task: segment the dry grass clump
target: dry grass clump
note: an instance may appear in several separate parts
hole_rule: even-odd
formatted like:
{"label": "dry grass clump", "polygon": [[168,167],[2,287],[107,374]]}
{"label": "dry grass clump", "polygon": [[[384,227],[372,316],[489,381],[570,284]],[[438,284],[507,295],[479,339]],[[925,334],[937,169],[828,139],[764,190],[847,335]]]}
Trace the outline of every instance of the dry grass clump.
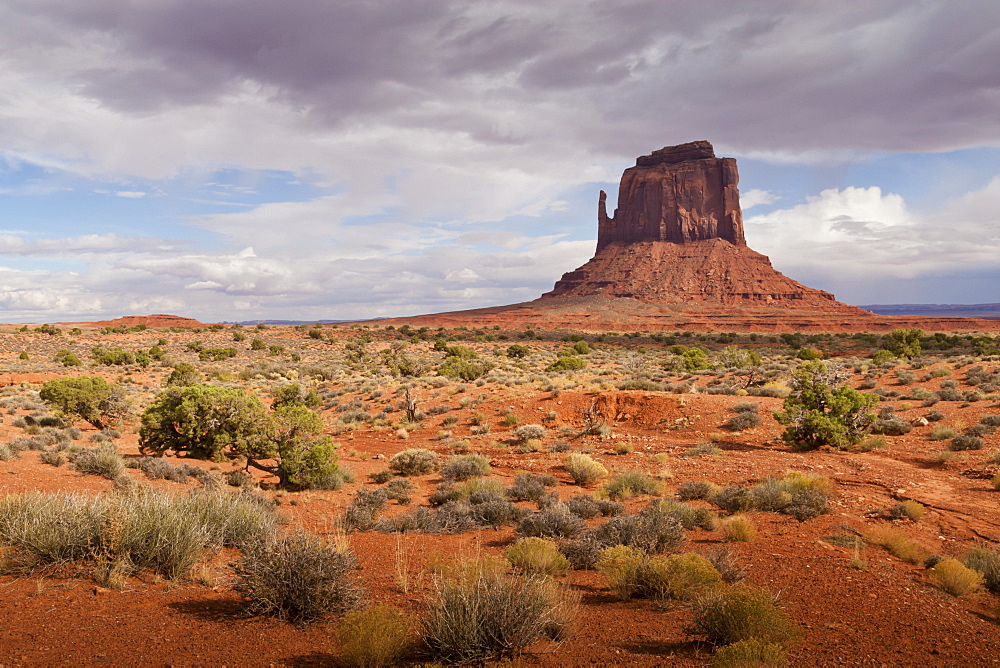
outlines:
{"label": "dry grass clump", "polygon": [[245,494],[200,490],[178,497],[156,492],[147,487],[135,485],[108,496],[26,493],[0,498],[0,546],[11,548],[13,565],[22,570],[75,561],[90,562],[108,577],[114,572],[117,581],[138,570],[151,569],[168,578],[176,579],[185,576],[208,550],[223,546],[240,547],[249,541],[271,536],[276,526],[273,508]]}
{"label": "dry grass clump", "polygon": [[234,566],[236,582],[233,588],[247,599],[249,607],[254,613],[274,615],[294,623],[308,623],[334,612],[342,612],[354,606],[361,596],[349,573],[356,568],[356,560],[351,554],[325,542],[316,536],[299,531],[284,537],[259,541],[245,546],[242,557]]}
{"label": "dry grass clump", "polygon": [[780,644],[767,642],[755,638],[741,641],[719,648],[715,653],[709,663],[710,668],[783,668],[788,665],[788,661],[785,650]]}
{"label": "dry grass clump", "polygon": [[615,500],[627,500],[642,494],[657,496],[663,493],[661,483],[642,471],[634,470],[618,474],[613,477],[604,485],[602,492],[609,498]]}
{"label": "dry grass clump", "polygon": [[408,615],[400,610],[384,606],[373,606],[356,610],[348,611],[335,634],[340,648],[340,665],[361,668],[375,668],[394,665],[408,653],[413,643],[413,631]]}
{"label": "dry grass clump", "polygon": [[964,555],[962,559],[966,566],[983,574],[985,587],[994,594],[1000,594],[1000,549],[984,544],[980,544],[975,546]]}
{"label": "dry grass clump", "polygon": [[720,523],[720,527],[724,540],[728,542],[752,542],[756,537],[756,528],[752,520],[747,515],[736,515],[723,519]]}
{"label": "dry grass clump", "polygon": [[690,600],[695,596],[722,583],[722,576],[703,556],[691,553],[663,556],[649,556],[635,548],[620,545],[602,550],[595,567],[604,577],[609,587],[622,599],[638,596],[650,597],[660,600]]}
{"label": "dry grass clump", "polygon": [[111,480],[115,479],[123,473],[125,468],[125,463],[113,444],[108,443],[94,448],[81,450],[70,455],[70,462],[72,467],[83,475],[100,475]]}
{"label": "dry grass clump", "polygon": [[891,518],[898,519],[906,518],[916,523],[926,512],[926,508],[921,504],[913,500],[905,500],[890,508],[888,513]]}
{"label": "dry grass clump", "polygon": [[755,640],[770,644],[784,644],[796,638],[800,632],[785,612],[777,606],[775,598],[767,591],[738,584],[716,588],[698,598],[694,603],[695,617],[692,628],[693,633],[704,636],[708,642],[717,645],[728,645],[744,641]]}
{"label": "dry grass clump", "polygon": [[956,597],[961,597],[978,592],[982,589],[984,582],[983,574],[964,565],[956,559],[948,557],[943,559],[933,566],[928,573],[928,578],[935,586]]}
{"label": "dry grass clump", "polygon": [[608,471],[604,466],[587,455],[576,453],[572,453],[567,455],[563,462],[564,467],[570,475],[575,483],[581,485],[585,486],[593,484],[608,475]]}
{"label": "dry grass clump", "polygon": [[570,568],[570,564],[566,557],[559,552],[557,544],[553,541],[538,537],[526,537],[520,539],[506,551],[505,556],[513,567],[525,573],[534,573],[546,575],[556,575],[564,573]]}
{"label": "dry grass clump", "polygon": [[929,551],[909,538],[903,531],[887,525],[875,525],[863,532],[863,539],[868,542],[884,548],[894,556],[904,561],[915,565],[924,563],[931,555]]}
{"label": "dry grass clump", "polygon": [[515,656],[542,637],[560,641],[566,637],[578,606],[578,597],[571,596],[550,579],[536,575],[508,575],[495,567],[474,560],[435,578],[431,597],[421,624],[421,637],[435,660],[456,663],[480,662],[495,657]]}

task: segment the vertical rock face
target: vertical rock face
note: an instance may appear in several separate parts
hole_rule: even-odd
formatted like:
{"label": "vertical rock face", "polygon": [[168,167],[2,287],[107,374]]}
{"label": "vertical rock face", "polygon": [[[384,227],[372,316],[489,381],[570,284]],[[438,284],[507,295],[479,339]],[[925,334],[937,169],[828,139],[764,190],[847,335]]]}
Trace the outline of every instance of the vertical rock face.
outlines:
{"label": "vertical rock face", "polygon": [[684,243],[719,238],[736,245],[745,245],[742,215],[739,202],[738,175],[735,158],[716,158],[712,145],[706,141],[698,141],[662,149],[638,158],[635,166],[625,170],[620,183],[618,206],[613,217],[607,215],[605,193],[601,190],[598,213],[598,252],[613,242],[632,243],[650,241]]}

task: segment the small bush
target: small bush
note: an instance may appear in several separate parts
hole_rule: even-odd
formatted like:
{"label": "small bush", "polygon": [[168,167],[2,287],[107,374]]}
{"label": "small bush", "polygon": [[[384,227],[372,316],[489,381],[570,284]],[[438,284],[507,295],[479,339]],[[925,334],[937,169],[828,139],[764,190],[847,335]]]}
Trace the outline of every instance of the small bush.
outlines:
{"label": "small bush", "polygon": [[70,456],[70,460],[72,467],[83,475],[100,475],[112,481],[124,472],[125,466],[124,461],[113,445],[108,445],[80,451]]}
{"label": "small bush", "polygon": [[359,592],[350,575],[357,565],[353,555],[338,550],[317,537],[300,531],[279,539],[251,543],[243,548],[243,557],[233,566],[236,579],[235,590],[247,598],[250,608],[254,613],[274,615],[295,623],[311,622],[333,612],[342,612],[354,606],[359,598]]}
{"label": "small bush", "polygon": [[516,427],[513,431],[513,435],[519,440],[524,441],[533,440],[531,439],[539,440],[544,439],[546,435],[546,430],[543,426],[536,424],[527,424]]}
{"label": "small bush", "polygon": [[490,658],[516,655],[540,638],[563,639],[579,604],[543,576],[510,576],[492,568],[486,568],[473,564],[436,579],[426,613],[421,622],[421,637],[435,659],[455,663],[480,662]]}
{"label": "small bush", "polygon": [[909,422],[897,417],[893,416],[889,418],[876,421],[872,427],[872,432],[878,434],[893,436],[904,435],[908,433],[913,429]]}
{"label": "small bush", "polygon": [[759,426],[762,421],[761,416],[754,412],[741,412],[730,418],[723,424],[723,428],[729,431],[738,432],[753,428]]}
{"label": "small bush", "polygon": [[728,645],[743,641],[756,640],[768,643],[781,644],[793,640],[798,634],[798,630],[785,612],[777,606],[773,597],[766,591],[741,585],[730,585],[706,594],[695,602],[695,616],[692,632],[705,636],[707,641],[716,645]]}
{"label": "small bush", "polygon": [[384,606],[372,606],[348,612],[341,623],[336,634],[340,650],[340,664],[347,666],[361,668],[372,668],[395,665],[406,655],[412,644],[412,630],[409,615],[400,610]]}
{"label": "small bush", "polygon": [[516,529],[517,534],[523,536],[570,538],[580,531],[583,526],[583,520],[569,511],[565,504],[557,504],[541,512],[528,516],[521,520]]}
{"label": "small bush", "polygon": [[589,495],[578,495],[571,498],[566,502],[566,506],[570,512],[585,520],[592,519],[601,516],[613,516],[621,514],[624,510],[624,505],[620,503],[601,499],[597,499]]}
{"label": "small bush", "polygon": [[751,542],[756,536],[756,529],[752,520],[748,517],[744,515],[737,515],[724,519],[720,523],[720,528],[722,532],[724,540],[728,542]]}
{"label": "small bush", "polygon": [[784,649],[780,644],[767,642],[754,638],[719,647],[709,662],[709,668],[783,668],[788,665],[786,653]]}
{"label": "small bush", "polygon": [[514,500],[533,501],[539,501],[548,494],[547,488],[556,484],[558,480],[552,476],[540,474],[525,473],[515,476],[514,483],[511,487],[506,490],[506,496]]}
{"label": "small bush", "polygon": [[505,556],[513,567],[525,573],[537,573],[547,575],[555,575],[563,573],[569,569],[571,563],[559,552],[557,544],[553,541],[538,537],[527,537],[520,539],[506,551]]}
{"label": "small bush", "polygon": [[962,434],[952,438],[949,444],[949,449],[953,451],[976,450],[982,449],[985,445],[984,441],[981,437]]}
{"label": "small bush", "polygon": [[470,454],[466,455],[459,455],[451,457],[442,467],[440,473],[442,478],[449,480],[463,481],[470,478],[488,475],[491,471],[489,460],[484,456],[477,454]]}
{"label": "small bush", "polygon": [[419,448],[411,448],[393,455],[389,461],[389,467],[395,474],[405,476],[416,476],[428,474],[438,469],[439,461],[437,454],[430,450]]}
{"label": "small bush", "polygon": [[985,544],[981,544],[974,547],[964,555],[962,560],[966,566],[979,572],[984,576],[984,585],[991,593],[1000,594],[1000,549]]}
{"label": "small bush", "polygon": [[658,509],[663,512],[677,519],[685,529],[701,528],[707,530],[714,530],[717,525],[717,519],[715,513],[707,508],[697,508],[687,503],[670,499],[664,499],[655,502]]}
{"label": "small bush", "polygon": [[701,499],[706,499],[713,495],[718,489],[714,484],[706,481],[687,481],[677,486],[676,493],[678,497],[683,501]]}
{"label": "small bush", "polygon": [[933,428],[928,437],[930,440],[937,441],[949,439],[955,436],[958,433],[953,429],[944,425],[938,425]]}
{"label": "small bush", "polygon": [[[62,465],[65,461],[63,455],[57,451],[44,451],[39,453],[38,457],[41,462],[47,464],[58,467]],[[1,455],[0,459],[4,459]]]}
{"label": "small bush", "polygon": [[630,471],[613,476],[605,485],[602,491],[612,500],[627,500],[637,495],[644,494],[659,496],[662,492],[662,487],[660,483],[647,474],[641,471]]}
{"label": "small bush", "polygon": [[575,483],[580,485],[587,486],[595,483],[608,475],[607,469],[602,465],[587,455],[575,453],[570,453],[564,460],[563,464]]}
{"label": "small bush", "polygon": [[611,547],[621,545],[638,548],[649,554],[673,551],[680,547],[686,539],[682,523],[672,514],[654,502],[638,513],[613,518],[590,531],[584,537],[603,547]]}
{"label": "small bush", "polygon": [[932,567],[927,576],[933,584],[944,591],[956,597],[962,597],[980,591],[984,583],[984,577],[982,573],[967,567],[954,558],[944,558]]}
{"label": "small bush", "polygon": [[414,489],[413,483],[407,478],[394,478],[388,482],[385,488],[386,498],[389,500],[394,500],[401,505],[408,505],[411,499],[411,495]]}
{"label": "small bush", "polygon": [[648,557],[641,550],[625,546],[616,546],[602,551],[595,567],[605,578],[610,588],[621,598],[627,599],[637,595],[664,600],[690,600],[700,593],[720,584],[723,580],[714,567],[702,556],[692,553],[677,555]]}
{"label": "small bush", "polygon": [[344,511],[343,524],[346,531],[366,531],[373,528],[378,515],[385,506],[388,500],[388,493],[386,489],[374,489],[362,488],[356,492],[351,504]]}
{"label": "small bush", "polygon": [[926,512],[926,508],[918,502],[911,500],[906,500],[897,504],[889,509],[889,516],[894,519],[900,519],[904,517],[916,523]]}

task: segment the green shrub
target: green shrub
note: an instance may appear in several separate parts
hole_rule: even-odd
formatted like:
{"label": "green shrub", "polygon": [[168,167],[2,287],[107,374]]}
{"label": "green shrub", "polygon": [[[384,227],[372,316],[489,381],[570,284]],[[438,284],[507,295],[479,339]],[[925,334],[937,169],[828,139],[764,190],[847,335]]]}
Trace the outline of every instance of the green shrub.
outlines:
{"label": "green shrub", "polygon": [[879,400],[878,395],[861,393],[847,385],[835,386],[839,379],[837,373],[821,361],[804,362],[793,373],[794,392],[784,401],[783,410],[774,414],[775,419],[786,427],[782,437],[787,443],[801,449],[812,449],[825,445],[829,445],[842,448],[857,442],[866,434],[875,420],[871,409]]}
{"label": "green shrub", "polygon": [[421,621],[421,637],[435,660],[456,663],[480,662],[494,657],[515,656],[540,638],[563,639],[579,604],[550,580],[538,575],[512,576],[478,562],[463,564],[435,580],[426,612]]}
{"label": "green shrub", "polygon": [[546,430],[543,426],[536,424],[527,424],[516,427],[513,431],[513,436],[522,441],[534,439],[540,440],[545,438],[546,434]]}
{"label": "green shrub", "polygon": [[581,485],[590,485],[607,476],[608,472],[606,468],[598,462],[586,455],[577,453],[571,453],[566,456],[563,461],[564,467],[570,475],[575,483]]}
{"label": "green shrub", "polygon": [[575,356],[570,355],[561,357],[544,370],[551,372],[581,370],[587,367],[587,362]]}
{"label": "green shrub", "polygon": [[704,595],[695,602],[695,616],[692,632],[704,636],[708,642],[717,645],[726,645],[749,640],[756,640],[768,643],[781,644],[793,640],[798,634],[798,630],[785,612],[778,607],[772,595],[761,589],[756,589],[743,585],[731,585],[718,588]]}
{"label": "green shrub", "polygon": [[707,508],[697,508],[687,503],[670,499],[663,499],[655,502],[657,509],[677,519],[685,529],[701,528],[707,530],[714,530],[717,525],[716,514]]}
{"label": "green shrub", "polygon": [[131,410],[125,396],[125,390],[119,385],[110,383],[99,377],[80,376],[72,378],[62,378],[45,381],[38,395],[47,404],[60,410],[69,415],[78,417],[101,429],[121,422],[130,414]]}
{"label": "green shrub", "polygon": [[340,664],[351,667],[364,668],[373,668],[396,665],[408,652],[413,642],[411,625],[409,615],[398,609],[377,605],[347,612],[338,629],[336,635],[340,651]]}
{"label": "green shrub", "polygon": [[235,582],[234,589],[246,598],[252,613],[274,615],[295,623],[311,622],[331,613],[344,611],[354,606],[361,596],[350,574],[357,566],[353,556],[330,545],[315,536],[300,531],[281,538],[250,543],[244,546],[242,558],[234,565]]}
{"label": "green shrub", "polygon": [[506,551],[505,556],[513,567],[525,573],[536,573],[546,575],[557,575],[563,573],[569,569],[571,563],[559,552],[557,544],[553,541],[533,536],[520,539]]}
{"label": "green shrub", "polygon": [[425,475],[438,469],[439,461],[437,454],[430,450],[419,448],[411,448],[400,452],[392,456],[389,461],[389,467],[396,475],[411,476]]}
{"label": "green shrub", "polygon": [[272,507],[245,495],[201,490],[178,498],[134,484],[119,493],[102,497],[91,497],[34,493],[0,497],[0,546],[13,548],[15,562],[26,568],[78,560],[101,564],[125,573],[150,567],[169,578],[181,578],[207,550],[223,546],[239,547],[251,540],[261,540],[273,534],[276,523]]}

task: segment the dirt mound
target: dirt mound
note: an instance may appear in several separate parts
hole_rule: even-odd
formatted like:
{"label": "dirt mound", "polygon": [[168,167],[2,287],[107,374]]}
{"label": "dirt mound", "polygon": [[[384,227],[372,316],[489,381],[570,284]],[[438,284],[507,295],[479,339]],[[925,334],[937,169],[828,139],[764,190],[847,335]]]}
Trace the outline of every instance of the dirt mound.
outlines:
{"label": "dirt mound", "polygon": [[66,326],[91,327],[96,328],[126,326],[131,327],[142,325],[152,328],[185,327],[204,327],[204,323],[194,319],[179,316],[163,314],[155,314],[142,316],[126,316],[110,320],[90,322],[58,323]]}

